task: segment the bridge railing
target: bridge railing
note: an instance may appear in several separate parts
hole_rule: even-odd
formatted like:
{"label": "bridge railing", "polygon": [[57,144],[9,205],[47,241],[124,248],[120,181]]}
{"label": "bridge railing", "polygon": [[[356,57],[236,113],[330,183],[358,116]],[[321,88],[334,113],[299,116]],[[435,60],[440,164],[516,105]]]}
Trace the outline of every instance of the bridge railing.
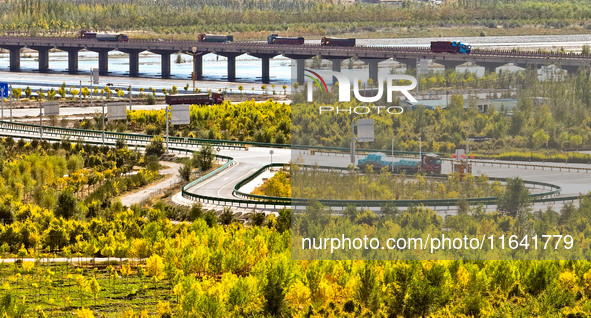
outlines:
{"label": "bridge railing", "polygon": [[[150,44],[143,49],[165,49],[174,46],[181,46],[185,45],[189,48],[199,44],[203,51],[212,51],[226,49],[237,50],[255,47],[277,50],[288,50],[292,52],[303,51],[299,54],[310,54],[310,50],[317,52],[321,51],[318,55],[329,55],[333,53],[343,56],[355,56],[360,53],[368,52],[393,53],[431,53],[429,45],[418,47],[363,45],[352,47],[324,46],[318,44],[288,45],[267,44],[265,40],[257,41],[247,41],[223,43],[207,42],[199,42],[195,40],[180,40],[144,39],[131,39],[127,42],[103,42],[93,39],[86,39],[80,38],[75,35],[67,35],[65,36],[31,37],[15,36],[0,36],[0,45],[31,45],[64,46],[71,45],[83,48],[90,43],[94,48],[98,45],[113,47],[113,43],[117,43],[117,47],[142,48],[137,45]],[[544,52],[537,50],[532,51],[487,49],[474,48],[470,54],[478,56],[496,56],[522,58],[546,58],[550,57],[564,59],[591,59],[591,55],[587,55],[571,52]],[[450,53],[433,53],[436,60],[438,56],[446,56]]]}

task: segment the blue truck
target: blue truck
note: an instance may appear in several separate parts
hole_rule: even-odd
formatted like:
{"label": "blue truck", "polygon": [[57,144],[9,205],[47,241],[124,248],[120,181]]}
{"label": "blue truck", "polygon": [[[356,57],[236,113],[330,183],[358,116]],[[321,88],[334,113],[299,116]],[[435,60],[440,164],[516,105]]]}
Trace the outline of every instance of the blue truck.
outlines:
{"label": "blue truck", "polygon": [[423,154],[421,159],[412,159],[392,158],[383,153],[370,153],[365,158],[359,159],[357,165],[360,169],[364,169],[369,165],[373,166],[373,170],[380,170],[385,167],[387,167],[395,172],[418,173],[421,170],[431,174],[441,174],[441,160],[438,154],[431,153]]}
{"label": "blue truck", "polygon": [[466,44],[459,41],[432,41],[430,48],[433,53],[452,53],[471,54],[471,45]]}

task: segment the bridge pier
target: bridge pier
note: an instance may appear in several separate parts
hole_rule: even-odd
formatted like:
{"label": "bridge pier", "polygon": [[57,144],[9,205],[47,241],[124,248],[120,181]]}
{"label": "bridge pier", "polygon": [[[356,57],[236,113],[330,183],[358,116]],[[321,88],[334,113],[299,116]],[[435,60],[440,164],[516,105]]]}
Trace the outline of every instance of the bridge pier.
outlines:
{"label": "bridge pier", "polygon": [[99,74],[102,75],[107,75],[108,73],[108,54],[109,50],[107,49],[105,50],[100,50],[98,51],[99,55]]}
{"label": "bridge pier", "polygon": [[77,73],[78,69],[78,52],[82,49],[78,47],[57,47],[58,49],[63,51],[68,52],[68,73],[73,74]]}
{"label": "bridge pier", "polygon": [[383,61],[385,59],[363,59],[361,60],[368,64],[369,68],[369,75],[368,79],[372,79],[376,84],[378,82],[378,78],[379,62]]}
{"label": "bridge pier", "polygon": [[480,65],[484,67],[485,68],[485,72],[492,73],[496,72],[496,68],[497,68],[506,64],[508,63],[492,62],[484,62],[482,63],[477,63]]}
{"label": "bridge pier", "polygon": [[[342,61],[345,59],[328,59],[331,61],[332,67],[332,71],[341,73]],[[332,79],[335,80],[335,78]]]}
{"label": "bridge pier", "polygon": [[107,75],[108,73],[108,52],[112,50],[113,49],[108,48],[104,49],[98,48],[89,48],[90,51],[98,52],[99,56],[98,64],[99,66],[99,74],[102,75]]}
{"label": "bridge pier", "polygon": [[143,50],[137,49],[138,50],[128,49],[120,49],[120,51],[128,54],[129,56],[129,75],[132,77],[138,77],[139,73],[139,54],[144,51]]}
{"label": "bridge pier", "polygon": [[275,54],[250,54],[253,56],[261,59],[262,65],[262,74],[261,79],[262,77],[262,83],[269,83],[270,81],[270,59],[277,55]]}
{"label": "bridge pier", "polygon": [[215,53],[222,56],[223,56],[227,58],[227,81],[228,81],[232,82],[236,80],[236,57],[243,54],[244,53]]}
{"label": "bridge pier", "polygon": [[152,50],[150,51],[161,56],[161,77],[164,78],[169,78],[171,74],[171,55],[174,53],[179,52],[175,50]]}
{"label": "bridge pier", "polygon": [[[332,67],[332,71],[340,73],[342,68],[342,62],[346,59],[350,57],[346,56],[322,56],[323,59],[328,60],[331,62]],[[332,82],[333,84],[339,81],[337,79],[334,75],[332,78]]]}
{"label": "bridge pier", "polygon": [[207,54],[207,52],[198,52],[193,54],[195,55],[194,56],[195,62],[193,66],[193,71],[196,76],[196,79],[199,80],[203,78],[203,55]]}
{"label": "bridge pier", "polygon": [[25,46],[17,45],[11,45],[9,46],[2,46],[2,48],[9,50],[9,67],[10,71],[15,72],[21,71],[20,70],[20,53],[21,49]]}
{"label": "bridge pier", "polygon": [[140,55],[144,50],[123,49],[119,49],[121,52],[129,54],[129,76],[134,77],[138,77],[140,73]]}
{"label": "bridge pier", "polygon": [[38,53],[39,72],[43,73],[48,71],[49,67],[49,53],[50,47],[41,47],[31,46],[30,48],[37,51]]}
{"label": "bridge pier", "polygon": [[449,70],[450,69],[455,70],[456,67],[460,65],[465,63],[465,61],[459,61],[441,60],[433,60],[437,63],[443,65],[445,70]]}
{"label": "bridge pier", "polygon": [[396,59],[396,61],[405,65],[407,69],[407,70],[412,69],[416,69],[417,67],[417,59]]}
{"label": "bridge pier", "polygon": [[316,55],[284,55],[287,57],[296,61],[296,82],[299,84],[304,84],[305,80],[305,60],[311,58]]}
{"label": "bridge pier", "polygon": [[570,66],[563,65],[565,66],[560,66],[560,68],[566,71],[567,71],[568,74],[577,74],[578,70],[579,70],[579,66],[575,66],[569,65]]}

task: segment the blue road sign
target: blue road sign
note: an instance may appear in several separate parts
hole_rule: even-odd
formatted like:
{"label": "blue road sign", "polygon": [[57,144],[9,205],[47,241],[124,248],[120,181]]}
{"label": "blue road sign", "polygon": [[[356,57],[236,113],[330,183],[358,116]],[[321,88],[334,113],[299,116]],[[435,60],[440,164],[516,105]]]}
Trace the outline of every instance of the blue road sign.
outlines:
{"label": "blue road sign", "polygon": [[0,94],[2,98],[7,98],[9,95],[9,90],[8,83],[0,83]]}

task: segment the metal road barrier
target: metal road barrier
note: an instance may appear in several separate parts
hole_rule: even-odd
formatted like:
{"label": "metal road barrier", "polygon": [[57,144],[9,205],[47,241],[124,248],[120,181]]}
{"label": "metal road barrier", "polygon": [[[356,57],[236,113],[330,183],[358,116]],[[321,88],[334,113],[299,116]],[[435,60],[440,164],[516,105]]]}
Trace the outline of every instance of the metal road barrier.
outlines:
{"label": "metal road barrier", "polygon": [[[233,206],[272,209],[280,207],[304,206],[310,201],[306,199],[297,199],[277,197],[261,196],[239,192],[239,188],[251,181],[259,174],[268,169],[286,165],[281,163],[268,164],[246,178],[238,182],[234,188],[234,194],[243,198],[221,198],[201,195],[189,192],[188,190],[198,184],[218,174],[236,163],[231,157],[216,154],[216,159],[226,162],[223,165],[211,172],[185,185],[182,189],[182,196],[190,200],[218,204],[229,204]],[[448,207],[457,206],[459,199],[403,200],[323,200],[318,201],[324,205],[334,207],[344,207],[351,205],[362,207],[381,207],[392,204],[398,207],[405,207],[421,205],[428,207]],[[67,138],[74,137],[81,138],[76,142],[98,145],[102,145],[102,131],[43,126],[44,140],[51,142],[60,142]],[[212,140],[189,138],[172,137],[176,142],[170,143],[177,146],[169,147],[169,151],[187,155],[195,151],[194,147],[207,143],[211,143],[215,146],[221,146],[236,149],[242,148],[246,145],[254,145],[263,147],[278,146],[274,144]],[[13,137],[17,139],[38,140],[39,127],[38,125],[0,121],[0,135]],[[531,181],[523,181],[534,187],[550,188],[546,192],[530,194],[533,203],[546,202],[577,201],[579,196],[570,196],[564,197],[556,196],[561,191],[560,187],[548,183]],[[123,137],[127,142],[131,142],[130,147],[145,148],[154,137],[150,135],[110,132],[105,132],[105,145],[114,146],[117,140]],[[484,197],[482,198],[469,198],[465,199],[470,205],[493,205],[497,203],[497,197]],[[330,150],[341,150],[337,147],[315,147],[315,149]],[[340,169],[333,167],[318,167],[324,169]],[[503,180],[505,179],[489,177],[490,180]],[[588,169],[586,168],[570,168],[577,170]],[[290,147],[290,145],[279,145],[285,147]],[[545,168],[560,168],[555,166]],[[526,164],[517,164],[522,165],[533,166]],[[18,134],[23,132],[28,134]]]}
{"label": "metal road barrier", "polygon": [[[522,167],[526,169],[531,168],[535,170],[537,169],[555,171],[553,170],[562,171],[564,170],[569,171],[583,172],[587,173],[591,172],[591,168],[583,167],[562,166],[556,165],[539,164],[518,162],[490,160],[474,159],[469,159],[470,164],[481,164],[484,166],[489,165],[493,167],[498,165],[500,167],[506,166],[509,167]],[[440,160],[454,162],[457,159],[443,158]],[[559,161],[555,163],[560,163]]]}
{"label": "metal road barrier", "polygon": [[[326,206],[332,206],[345,207],[349,205],[360,207],[381,207],[389,205],[394,205],[398,207],[420,206],[437,207],[447,207],[456,206],[461,199],[439,199],[417,200],[332,200],[320,199],[317,201]],[[263,172],[274,167],[283,167],[289,164],[285,163],[273,163],[264,166],[236,184],[234,188],[234,195],[251,201],[257,201],[267,205],[281,205],[285,206],[298,205],[305,205],[311,200],[307,199],[296,199],[281,197],[258,195],[241,192],[240,188],[253,180]],[[532,188],[548,188],[549,191],[538,193],[528,194],[533,202],[552,202],[554,196],[558,195],[562,191],[560,187],[549,183],[524,180],[524,183]],[[480,198],[469,198],[465,199],[470,205],[490,205],[498,203],[498,197],[482,197]],[[345,168],[339,168],[324,166],[319,166],[318,169],[339,170],[348,170]],[[506,179],[502,178],[488,177],[492,181],[505,181]],[[569,196],[566,200],[573,200]],[[441,177],[446,177],[446,175],[438,175]]]}
{"label": "metal road barrier", "polygon": [[[285,148],[309,151],[314,151],[318,153],[335,154],[348,152],[350,148],[338,147],[330,147],[303,145],[299,145],[268,143],[245,141],[239,141],[211,139],[168,136],[170,145],[184,146],[188,145],[195,146],[201,146],[205,144],[209,144],[222,149],[246,149],[250,147],[281,148]],[[90,138],[102,141],[103,131],[83,129],[67,128],[43,125],[43,135],[63,136],[69,138]],[[118,132],[104,131],[105,140],[116,140],[123,138],[127,141],[149,143],[155,135],[132,133],[124,133]],[[0,130],[10,130],[16,132],[26,132],[35,134],[39,134],[39,125],[35,124],[24,123],[5,121],[0,121]],[[375,149],[363,149],[357,149],[357,153],[367,153],[378,152],[391,153],[391,150]],[[395,154],[402,156],[418,156],[420,152],[404,151],[394,151]],[[160,135],[156,135],[163,138],[166,138]],[[437,153],[439,156],[443,153]]]}

